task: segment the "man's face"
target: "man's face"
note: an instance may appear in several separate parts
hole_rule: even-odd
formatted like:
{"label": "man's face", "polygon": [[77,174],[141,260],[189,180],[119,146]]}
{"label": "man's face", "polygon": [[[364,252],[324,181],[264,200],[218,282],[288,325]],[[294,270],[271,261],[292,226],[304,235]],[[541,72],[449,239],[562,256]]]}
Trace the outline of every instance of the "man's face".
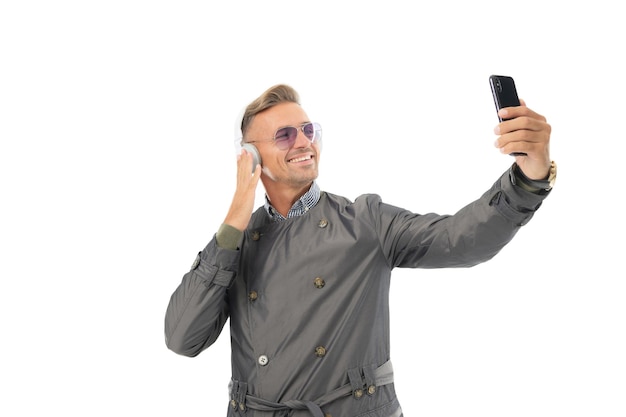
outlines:
{"label": "man's face", "polygon": [[[274,106],[256,115],[253,120],[246,135],[246,140],[253,141],[261,156],[263,169],[262,180],[266,189],[274,184],[286,185],[290,187],[301,188],[311,183],[318,175],[318,166],[320,154],[320,142],[312,143],[304,134],[300,128],[303,124],[310,121],[301,106],[295,103],[285,102]],[[295,141],[290,148],[283,150],[279,149],[272,139],[277,130],[287,126],[293,126],[298,128],[298,133]]]}

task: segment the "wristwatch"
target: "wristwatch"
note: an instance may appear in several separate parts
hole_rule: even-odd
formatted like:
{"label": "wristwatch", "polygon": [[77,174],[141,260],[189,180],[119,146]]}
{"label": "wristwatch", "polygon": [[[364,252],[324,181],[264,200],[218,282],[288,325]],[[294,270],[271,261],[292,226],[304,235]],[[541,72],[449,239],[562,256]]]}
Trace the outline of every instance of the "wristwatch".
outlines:
{"label": "wristwatch", "polygon": [[552,189],[556,181],[557,169],[557,167],[555,161],[551,161],[551,163],[548,180],[549,182],[549,188]]}
{"label": "wristwatch", "polygon": [[514,183],[527,191],[539,194],[544,194],[550,191],[553,187],[556,181],[557,167],[555,162],[551,161],[549,173],[547,178],[543,180],[534,180],[527,177],[515,162],[513,165]]}

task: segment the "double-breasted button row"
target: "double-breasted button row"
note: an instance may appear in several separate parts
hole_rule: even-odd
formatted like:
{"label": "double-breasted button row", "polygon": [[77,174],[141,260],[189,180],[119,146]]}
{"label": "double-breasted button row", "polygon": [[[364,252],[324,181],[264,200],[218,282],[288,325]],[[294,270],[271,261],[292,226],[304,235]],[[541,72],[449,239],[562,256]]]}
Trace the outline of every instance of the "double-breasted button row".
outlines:
{"label": "double-breasted button row", "polygon": [[[262,236],[260,232],[255,230],[251,232],[251,239],[254,241],[259,241],[261,237]],[[329,222],[327,219],[323,218],[318,221],[318,227],[324,229],[322,228],[326,228],[329,224]]]}
{"label": "double-breasted button row", "polygon": [[[316,356],[320,358],[324,357],[327,353],[327,349],[323,346],[317,346],[314,350],[315,357]],[[263,354],[258,357],[257,361],[258,361],[259,365],[264,366],[268,365],[269,363],[269,359],[267,355]]]}
{"label": "double-breasted button row", "polygon": [[[314,350],[314,355],[320,358],[324,357],[327,353],[327,349],[323,346],[317,346]],[[326,283],[324,279],[320,277],[316,277],[313,281],[315,288],[320,289],[324,287]],[[257,360],[259,365],[264,366],[269,365],[269,359],[267,355],[261,354]],[[248,298],[251,302],[258,300],[258,294],[256,290],[251,290],[248,294]],[[327,227],[329,223],[327,219],[321,219],[318,223],[318,227],[323,229]],[[254,230],[251,235],[252,240],[256,241],[260,240],[261,236],[260,232]],[[232,406],[235,407],[236,403]]]}
{"label": "double-breasted button row", "polygon": [[[318,289],[322,289],[326,284],[325,280],[324,279],[320,277],[316,277],[313,281],[314,286]],[[255,290],[250,290],[248,294],[248,299],[251,301],[256,301],[258,298],[258,292]]]}
{"label": "double-breasted button row", "polygon": [[[322,346],[319,346],[315,348],[315,356],[320,357],[324,357],[327,353],[327,352],[326,348]],[[258,362],[261,366],[265,366],[270,363],[269,362],[269,358],[265,355],[260,355],[258,358]]]}
{"label": "double-breasted button row", "polygon": [[[323,346],[317,346],[314,350],[314,355],[320,358],[324,357],[327,353],[327,349]],[[325,281],[320,277],[316,277],[314,280],[314,286],[319,289],[323,288],[325,285]],[[266,366],[269,362],[269,358],[265,355],[258,356],[258,363],[262,366]],[[248,293],[248,297],[250,301],[254,301],[258,299],[258,292],[253,290]]]}

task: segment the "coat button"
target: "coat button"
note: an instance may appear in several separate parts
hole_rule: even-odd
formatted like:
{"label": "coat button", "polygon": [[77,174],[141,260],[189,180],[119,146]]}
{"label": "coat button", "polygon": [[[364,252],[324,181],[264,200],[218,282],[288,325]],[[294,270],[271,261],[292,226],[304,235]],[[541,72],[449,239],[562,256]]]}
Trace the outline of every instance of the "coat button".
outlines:
{"label": "coat button", "polygon": [[323,357],[325,356],[327,352],[326,348],[322,346],[319,346],[315,348],[315,355],[318,357]]}
{"label": "coat button", "polygon": [[325,281],[320,277],[316,277],[314,281],[314,286],[319,289],[323,288],[325,285]]}
{"label": "coat button", "polygon": [[237,407],[237,403],[236,400],[232,399],[230,402],[231,407],[234,409],[238,408]]}
{"label": "coat button", "polygon": [[258,231],[254,231],[252,234],[252,240],[254,241],[258,241],[260,238],[260,233]]}
{"label": "coat button", "polygon": [[248,297],[250,301],[254,301],[257,300],[258,296],[258,293],[256,291],[252,290],[251,292],[250,290]]}
{"label": "coat button", "polygon": [[266,366],[269,362],[269,360],[267,356],[265,355],[260,355],[258,359],[258,363],[262,366]]}
{"label": "coat button", "polygon": [[372,385],[368,386],[367,390],[369,395],[373,395],[376,391],[376,387],[375,385]]}
{"label": "coat button", "polygon": [[353,394],[355,395],[353,396],[357,399],[361,398],[363,395],[363,390],[361,389],[356,389]]}
{"label": "coat button", "polygon": [[325,219],[321,219],[318,224],[318,225],[320,228],[324,228],[328,226],[328,221]]}
{"label": "coat button", "polygon": [[196,257],[191,267],[191,270],[195,270],[198,266],[200,264],[201,258],[200,259],[201,252],[199,252]]}

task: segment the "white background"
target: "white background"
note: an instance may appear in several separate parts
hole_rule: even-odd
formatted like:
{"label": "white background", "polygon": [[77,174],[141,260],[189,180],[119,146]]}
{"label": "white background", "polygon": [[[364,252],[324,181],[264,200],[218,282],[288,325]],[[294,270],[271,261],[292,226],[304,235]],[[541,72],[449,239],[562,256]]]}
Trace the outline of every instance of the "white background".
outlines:
{"label": "white background", "polygon": [[165,349],[162,321],[169,296],[222,221],[234,190],[233,124],[240,109],[274,83],[290,83],[300,92],[305,111],[324,127],[324,146],[319,183],[322,189],[354,199],[363,192],[378,193],[387,202],[419,212],[452,213],[485,191],[513,161],[492,146],[497,121],[487,79],[493,73],[514,76],[520,97],[552,123],[552,155],[559,165],[558,185],[535,217],[493,261],[468,270],[396,270],[392,282],[392,351],[397,391],[406,416],[626,416],[626,363],[623,199],[624,103],[623,14],[617,2],[495,1],[490,2],[192,1],[4,1],[0,7],[1,367],[0,415],[7,416],[67,415],[72,416],[225,415],[230,367],[228,330],[211,349],[190,360]]}

